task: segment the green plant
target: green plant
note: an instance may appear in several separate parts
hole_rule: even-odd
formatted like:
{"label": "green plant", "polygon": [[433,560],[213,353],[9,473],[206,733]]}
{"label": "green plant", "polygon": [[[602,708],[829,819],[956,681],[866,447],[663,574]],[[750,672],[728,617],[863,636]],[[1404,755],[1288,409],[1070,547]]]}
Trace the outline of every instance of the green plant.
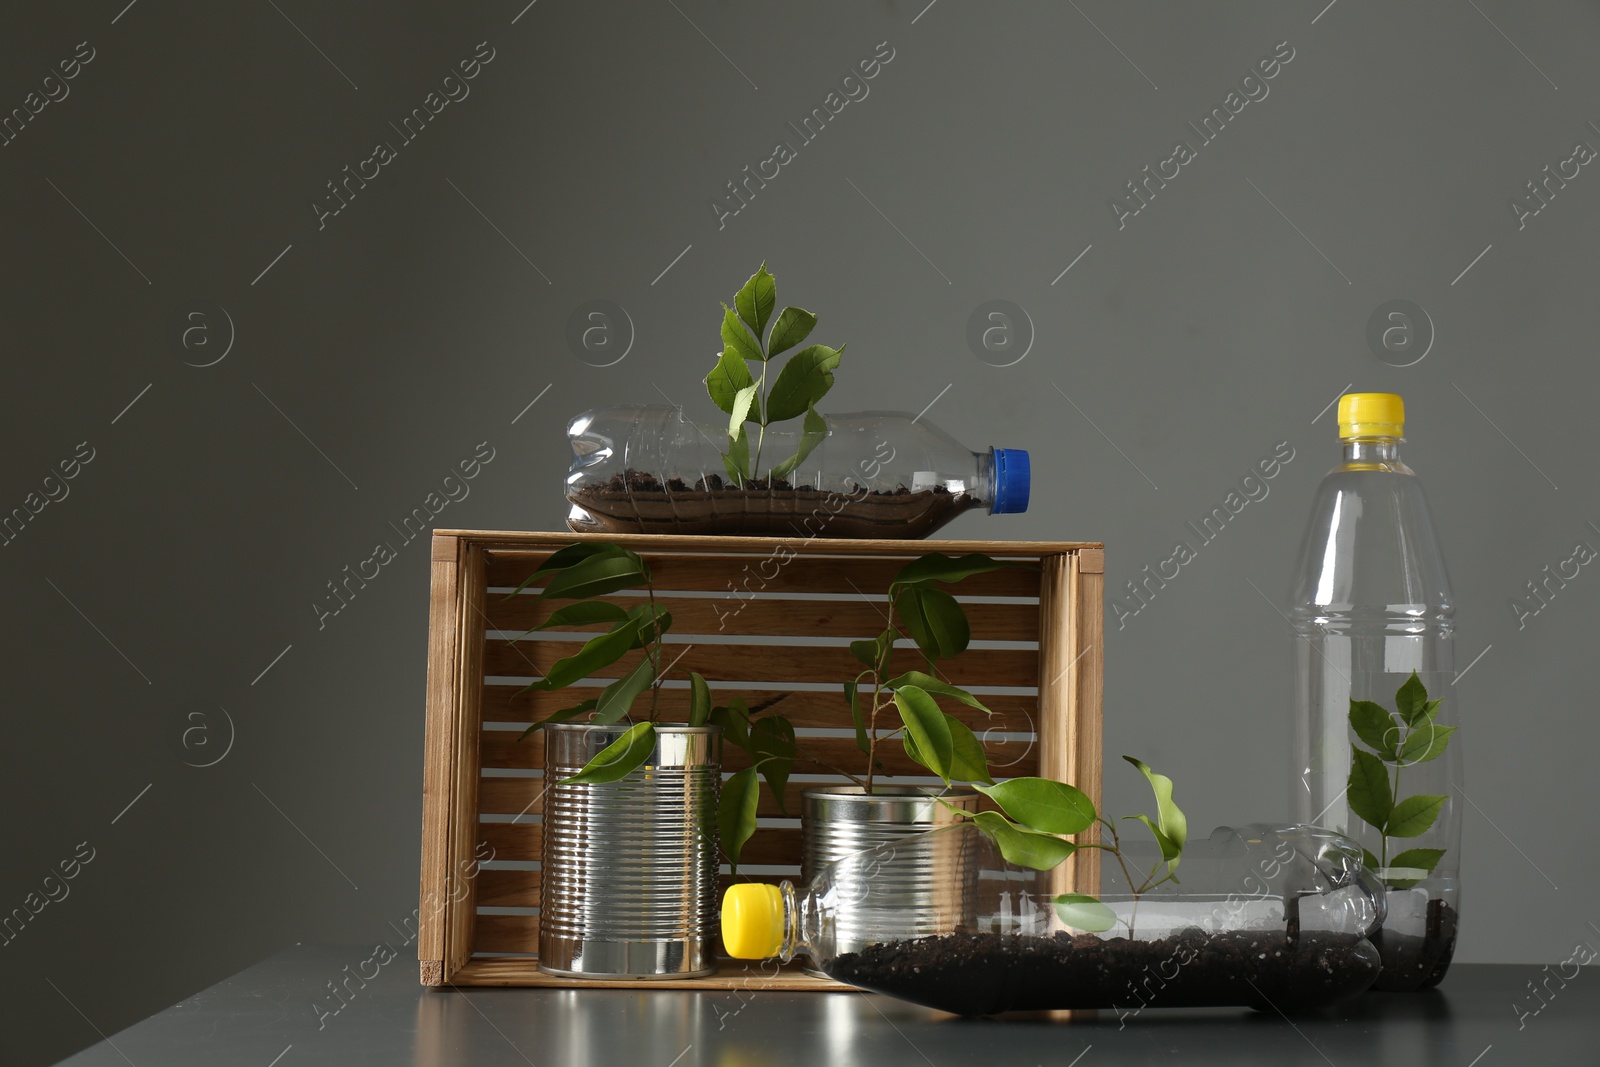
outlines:
{"label": "green plant", "polygon": [[[1098,814],[1090,798],[1072,785],[1041,777],[1014,778],[975,787],[995,801],[1001,811],[971,814],[950,809],[971,820],[994,841],[1006,861],[1037,870],[1051,870],[1085,847],[1108,852],[1117,862],[1131,891],[1134,916],[1142,896],[1168,881],[1178,882],[1176,874],[1187,839],[1187,819],[1172,799],[1173,782],[1130,755],[1122,757],[1149,781],[1156,800],[1156,818],[1143,814],[1122,817],[1123,821],[1139,821],[1152,833],[1161,856],[1148,872],[1136,872],[1124,850],[1116,822]],[[1052,898],[1058,915],[1066,925],[1092,932],[1107,931],[1120,921],[1112,910],[1091,895],[1070,892]],[[1098,823],[1110,834],[1111,842],[1076,843],[1065,839]],[[1131,937],[1133,918],[1126,922]]]}
{"label": "green plant", "polygon": [[[827,434],[827,423],[814,407],[833,385],[833,370],[838,367],[844,346],[809,345],[790,356],[769,386],[768,379],[772,359],[804,341],[816,324],[816,315],[801,308],[786,307],[772,320],[776,303],[775,280],[763,264],[735,295],[734,307],[723,306],[721,337],[724,346],[705,382],[710,399],[729,417],[727,434],[730,448],[721,458],[731,482],[741,486],[761,475],[763,446],[767,428],[777,422],[804,417],[797,452],[767,471],[767,482],[790,475]],[[747,424],[757,425],[753,456]]]}
{"label": "green plant", "polygon": [[[605,625],[607,629],[544,669],[544,676],[522,690],[558,692],[624,658],[629,652],[642,651],[639,662],[593,697],[557,711],[526,728],[519,741],[546,725],[586,717],[595,724],[611,724],[630,717],[637,701],[647,690],[651,696],[647,717],[633,725],[562,784],[617,782],[644,764],[655,749],[660,687],[675,668],[666,658],[662,637],[670,630],[673,616],[655,601],[649,567],[639,555],[612,543],[571,544],[550,555],[509,597],[518,595],[531,584],[543,582],[536,599],[573,601],[552,611],[546,619],[520,636],[556,627]],[[681,669],[689,684],[688,726],[702,726],[721,719],[725,741],[750,752],[754,767],[764,769],[780,796],[787,771],[771,767],[774,752],[782,753],[781,739],[786,731],[792,745],[793,730],[785,721],[775,732],[763,719],[752,729],[748,724],[751,714],[735,701],[746,727],[739,731],[726,730],[731,715],[727,708],[712,708],[709,683],[696,671]],[[748,812],[753,824],[756,796],[738,788],[724,789],[718,811],[719,826],[727,824],[731,812]],[[630,609],[597,598],[622,590],[643,587],[649,600]]]}
{"label": "green plant", "polygon": [[1380,856],[1363,849],[1366,866],[1383,877],[1389,888],[1408,889],[1434,870],[1446,851],[1442,849],[1414,848],[1390,855],[1391,839],[1420,837],[1432,827],[1449,796],[1423,793],[1399,799],[1401,769],[1436,759],[1445,752],[1456,727],[1438,726],[1435,721],[1442,698],[1431,698],[1415,670],[1395,693],[1396,715],[1374,701],[1350,700],[1349,722],[1358,739],[1373,751],[1354,747],[1346,794],[1352,811],[1380,833]]}
{"label": "green plant", "polygon": [[[792,726],[780,714],[758,719],[739,702],[713,710],[711,721],[724,727],[724,737],[747,741],[755,766],[732,775],[724,785],[724,796],[737,799],[722,809],[722,847],[736,869],[739,853],[756,829],[756,776],[759,771],[781,804],[784,784],[796,759],[841,775],[871,793],[879,767],[879,746],[898,737],[910,759],[934,772],[945,782],[991,782],[981,742],[965,724],[939,707],[938,699],[951,699],[989,714],[990,710],[971,694],[934,676],[935,663],[966,651],[971,631],[960,602],[938,586],[1005,567],[1029,565],[1001,562],[977,553],[956,558],[932,552],[900,568],[887,593],[886,628],[875,638],[851,642],[850,653],[866,668],[843,687],[850,705],[857,746],[867,759],[861,775],[816,759],[796,743]],[[890,676],[890,664],[897,640],[909,637],[923,654],[927,671],[911,670]]]}

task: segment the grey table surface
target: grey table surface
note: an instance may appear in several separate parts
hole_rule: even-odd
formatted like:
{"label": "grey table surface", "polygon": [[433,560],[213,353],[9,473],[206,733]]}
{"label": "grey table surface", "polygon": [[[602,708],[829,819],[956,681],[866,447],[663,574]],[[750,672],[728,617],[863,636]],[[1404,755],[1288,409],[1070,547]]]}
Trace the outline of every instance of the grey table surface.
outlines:
{"label": "grey table surface", "polygon": [[[1437,1065],[1453,1067],[1600,1063],[1600,973],[1591,967],[1564,981],[1553,967],[1457,965],[1438,990],[1417,994],[1369,994],[1319,1014],[1287,1018],[1243,1010],[1150,1009],[1124,1021],[1113,1011],[1090,1016],[1014,1015],[968,1021],[887,998],[856,993],[762,993],[595,990],[425,989],[416,985],[416,961],[398,956],[363,985],[351,979],[344,1001],[334,999],[329,986],[361,968],[369,950],[300,946],[284,951],[62,1062],[73,1065],[301,1067],[308,1064],[485,1065],[492,1067],[608,1065],[639,1067],[774,1067],[793,1064],[880,1065],[1095,1067],[1108,1064]],[[1543,998],[1535,999],[1529,983],[1539,983]]]}

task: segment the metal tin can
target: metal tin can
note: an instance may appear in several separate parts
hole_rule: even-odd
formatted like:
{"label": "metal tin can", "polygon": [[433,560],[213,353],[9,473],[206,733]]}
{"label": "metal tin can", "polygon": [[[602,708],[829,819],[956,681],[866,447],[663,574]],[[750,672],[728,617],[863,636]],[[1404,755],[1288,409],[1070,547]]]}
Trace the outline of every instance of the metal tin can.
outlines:
{"label": "metal tin can", "polygon": [[[838,953],[858,951],[868,945],[905,936],[907,930],[926,924],[928,933],[948,932],[947,916],[964,914],[965,897],[976,890],[975,867],[963,844],[969,836],[952,834],[942,838],[939,847],[921,851],[919,863],[896,863],[875,871],[871,866],[845,869],[837,874],[836,941]],[[802,865],[801,884],[806,885],[822,867],[852,853],[886,844],[960,821],[955,811],[977,812],[980,794],[966,789],[942,793],[935,787],[878,785],[870,796],[854,785],[810,788],[803,793]],[[885,878],[897,880],[898,885],[885,885]]]}
{"label": "metal tin can", "polygon": [[651,979],[698,977],[716,973],[714,942],[717,916],[718,852],[716,808],[720,790],[720,727],[656,726],[657,746],[647,763],[615,783],[561,785],[559,780],[577,773],[594,755],[620,737],[630,724],[557,724],[545,727],[545,792],[543,822],[539,966],[542,971],[567,977]]}

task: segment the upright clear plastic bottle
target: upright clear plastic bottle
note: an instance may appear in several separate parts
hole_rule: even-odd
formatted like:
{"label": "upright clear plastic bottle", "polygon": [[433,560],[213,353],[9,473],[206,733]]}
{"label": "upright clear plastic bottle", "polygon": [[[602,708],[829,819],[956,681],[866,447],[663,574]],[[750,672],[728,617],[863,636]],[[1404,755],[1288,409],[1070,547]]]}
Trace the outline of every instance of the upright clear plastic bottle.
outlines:
{"label": "upright clear plastic bottle", "polygon": [[1459,910],[1460,819],[1454,790],[1461,777],[1461,748],[1451,735],[1457,719],[1454,680],[1454,599],[1422,484],[1398,455],[1404,428],[1403,400],[1395,394],[1355,393],[1340,398],[1338,414],[1343,457],[1322,481],[1303,542],[1291,600],[1291,618],[1297,633],[1294,753],[1291,811],[1295,820],[1322,826],[1355,838],[1388,890],[1387,917],[1377,942],[1384,964],[1376,989],[1405,990],[1431,987],[1442,980],[1453,954]]}

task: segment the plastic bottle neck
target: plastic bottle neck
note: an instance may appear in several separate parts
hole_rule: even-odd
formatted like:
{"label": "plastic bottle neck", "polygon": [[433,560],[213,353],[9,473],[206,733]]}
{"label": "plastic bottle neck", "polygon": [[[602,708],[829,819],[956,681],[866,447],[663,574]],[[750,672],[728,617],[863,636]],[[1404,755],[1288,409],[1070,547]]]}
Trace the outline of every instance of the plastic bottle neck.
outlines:
{"label": "plastic bottle neck", "polygon": [[1398,437],[1360,437],[1342,440],[1342,467],[1347,470],[1377,470],[1407,474],[1413,473],[1403,462],[1399,455],[1399,445],[1403,439]]}
{"label": "plastic bottle neck", "polygon": [[1345,462],[1391,462],[1399,459],[1398,448],[1401,439],[1396,437],[1365,437],[1344,440],[1342,443]]}

